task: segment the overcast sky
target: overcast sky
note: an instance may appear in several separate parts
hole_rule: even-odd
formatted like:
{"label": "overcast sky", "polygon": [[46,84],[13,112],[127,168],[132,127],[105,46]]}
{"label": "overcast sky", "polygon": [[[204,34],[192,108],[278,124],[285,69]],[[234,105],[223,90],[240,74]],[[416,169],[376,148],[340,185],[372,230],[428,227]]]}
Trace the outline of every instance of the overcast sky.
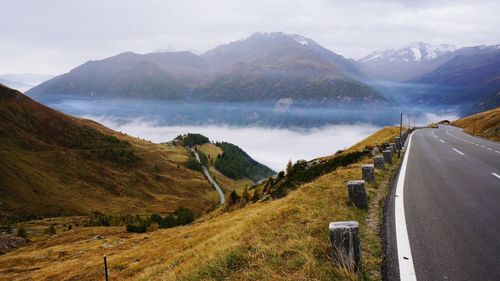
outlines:
{"label": "overcast sky", "polygon": [[230,0],[180,0],[176,1],[156,0],[81,0],[43,0],[0,0],[1,15],[0,20],[0,73],[23,73],[28,72],[58,74],[66,72],[85,61],[99,59],[126,51],[145,53],[163,48],[179,50],[192,50],[202,52],[215,46],[245,37],[257,31],[263,32],[278,31],[301,34],[346,57],[359,58],[376,49],[395,48],[419,41],[435,44],[448,43],[460,46],[500,43],[500,4],[499,0],[439,1],[422,0],[406,1],[387,0],[383,1],[358,0],[344,1],[310,0],[250,0],[246,1]]}

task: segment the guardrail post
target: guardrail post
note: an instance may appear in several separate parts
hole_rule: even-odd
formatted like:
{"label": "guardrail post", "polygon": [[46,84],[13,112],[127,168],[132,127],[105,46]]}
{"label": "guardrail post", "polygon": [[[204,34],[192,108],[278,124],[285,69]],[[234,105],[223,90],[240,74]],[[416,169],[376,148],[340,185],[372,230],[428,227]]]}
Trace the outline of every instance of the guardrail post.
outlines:
{"label": "guardrail post", "polygon": [[385,162],[389,164],[392,164],[392,150],[384,150],[383,153],[383,157]]}
{"label": "guardrail post", "polygon": [[367,182],[369,183],[373,183],[375,182],[375,178],[374,165],[369,165],[369,164],[367,165],[363,165],[362,168],[362,179]]}
{"label": "guardrail post", "polygon": [[360,208],[365,209],[369,208],[368,207],[368,201],[364,183],[366,182],[363,180],[350,180],[347,185],[349,200],[353,206]]}
{"label": "guardrail post", "polygon": [[380,169],[384,169],[385,166],[384,157],[380,155],[378,156],[373,157],[373,163],[375,168]]}
{"label": "guardrail post", "polygon": [[359,232],[359,224],[355,221],[343,221],[339,222],[331,222],[329,225],[330,240],[332,249],[332,257],[334,262],[342,266],[344,266],[353,271],[359,270],[361,266],[361,250]]}
{"label": "guardrail post", "polygon": [[109,280],[108,277],[107,260],[107,258],[105,254],[104,259],[104,266],[105,276],[105,280],[107,281]]}

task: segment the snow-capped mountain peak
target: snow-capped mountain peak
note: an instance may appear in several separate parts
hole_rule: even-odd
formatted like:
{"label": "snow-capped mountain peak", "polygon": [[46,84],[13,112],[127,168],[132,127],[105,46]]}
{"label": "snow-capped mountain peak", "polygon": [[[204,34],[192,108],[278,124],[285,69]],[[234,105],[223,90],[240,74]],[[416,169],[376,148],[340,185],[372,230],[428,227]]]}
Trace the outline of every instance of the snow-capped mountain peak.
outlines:
{"label": "snow-capped mountain peak", "polygon": [[391,49],[380,51],[376,51],[361,59],[358,61],[364,62],[368,62],[387,61],[394,62],[411,63],[424,61],[428,61],[436,59],[443,55],[453,52],[457,49],[455,46],[446,44],[435,46],[426,43],[420,42],[415,42],[400,49]]}

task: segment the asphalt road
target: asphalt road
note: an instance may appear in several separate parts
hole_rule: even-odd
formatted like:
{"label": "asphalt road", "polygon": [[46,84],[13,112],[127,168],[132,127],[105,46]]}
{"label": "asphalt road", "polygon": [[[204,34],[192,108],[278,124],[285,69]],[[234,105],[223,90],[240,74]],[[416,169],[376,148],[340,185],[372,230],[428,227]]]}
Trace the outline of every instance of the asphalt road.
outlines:
{"label": "asphalt road", "polygon": [[192,149],[191,148],[192,151],[195,155],[196,159],[202,166],[203,172],[209,181],[216,190],[218,192],[220,199],[220,203],[222,206],[225,202],[225,196],[223,191],[211,176],[206,166],[201,163],[199,156],[196,150]]}
{"label": "asphalt road", "polygon": [[[393,188],[386,214],[385,232],[386,256],[384,271],[385,280],[500,280],[500,143],[493,142],[474,137],[464,133],[458,128],[450,126],[442,126],[438,129],[418,129],[412,136],[405,171],[400,171],[396,184],[401,177],[402,186]],[[405,252],[405,234],[409,243],[409,250]],[[397,218],[403,217],[404,223]],[[399,189],[404,189],[403,195]],[[406,235],[402,229],[404,225]]]}

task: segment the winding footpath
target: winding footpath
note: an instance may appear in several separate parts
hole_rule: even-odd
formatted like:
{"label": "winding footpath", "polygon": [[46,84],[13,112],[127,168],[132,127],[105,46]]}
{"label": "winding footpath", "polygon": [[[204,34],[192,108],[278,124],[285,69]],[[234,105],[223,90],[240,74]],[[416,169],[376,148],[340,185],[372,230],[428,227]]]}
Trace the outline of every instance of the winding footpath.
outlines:
{"label": "winding footpath", "polygon": [[439,126],[438,129],[423,129],[415,131],[408,139],[406,154],[387,209],[386,265],[385,280],[500,280],[500,143],[471,136],[452,126]]}
{"label": "winding footpath", "polygon": [[225,202],[225,196],[223,191],[211,176],[209,172],[207,167],[202,163],[196,150],[192,149],[191,150],[195,155],[196,159],[202,166],[203,172],[209,181],[211,183],[218,193],[220,198],[220,205],[224,204]]}

